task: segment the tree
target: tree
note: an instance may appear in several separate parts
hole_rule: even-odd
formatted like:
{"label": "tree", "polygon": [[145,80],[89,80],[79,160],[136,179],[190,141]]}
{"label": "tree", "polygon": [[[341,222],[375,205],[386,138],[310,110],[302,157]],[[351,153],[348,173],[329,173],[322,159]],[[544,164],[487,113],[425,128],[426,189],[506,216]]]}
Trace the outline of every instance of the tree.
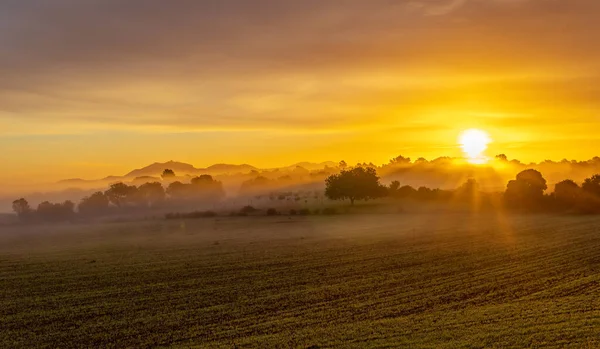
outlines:
{"label": "tree", "polygon": [[400,155],[390,160],[390,165],[407,165],[411,163],[411,159]]}
{"label": "tree", "polygon": [[109,199],[104,193],[100,192],[96,192],[88,197],[83,198],[78,206],[78,210],[80,214],[89,216],[100,215],[104,214],[108,211],[109,207]]}
{"label": "tree", "polygon": [[417,189],[416,193],[416,198],[422,200],[431,200],[435,197],[435,193],[433,189],[426,187],[422,186]]}
{"label": "tree", "polygon": [[167,187],[166,192],[172,199],[183,199],[187,195],[188,191],[187,189],[189,185],[183,184],[183,183],[179,181],[177,181],[172,183]]}
{"label": "tree", "polygon": [[375,169],[371,168],[356,167],[350,170],[343,170],[338,174],[332,175],[326,179],[326,189],[325,194],[329,199],[336,200],[344,200],[349,199],[352,206],[356,200],[367,200],[385,196],[386,192],[386,188],[381,185]]}
{"label": "tree", "polygon": [[174,171],[170,169],[165,169],[162,174],[161,177],[166,180],[167,179],[176,177],[176,175]]}
{"label": "tree", "polygon": [[504,154],[500,154],[495,156],[496,160],[503,162],[508,162],[508,157]]}
{"label": "tree", "polygon": [[223,188],[222,182],[216,180],[211,176],[206,174],[195,178],[191,179],[191,185],[192,193],[195,198],[206,200],[220,200],[225,196],[225,192]]}
{"label": "tree", "polygon": [[71,220],[74,216],[74,210],[75,206],[73,202],[69,201],[65,201],[63,204],[57,203],[51,203],[46,201],[39,204],[37,210],[37,216],[41,221],[48,222],[59,222]]}
{"label": "tree", "polygon": [[460,197],[462,198],[469,199],[476,197],[479,192],[480,188],[478,183],[475,179],[471,178],[472,179],[469,179],[456,190],[455,194]]}
{"label": "tree", "polygon": [[345,170],[348,166],[346,162],[343,160],[339,162],[338,166],[341,170]]}
{"label": "tree", "polygon": [[153,182],[151,183],[146,183],[142,185],[138,188],[138,194],[141,200],[145,205],[150,206],[155,206],[165,200],[166,194],[164,189],[160,182]]}
{"label": "tree", "polygon": [[408,185],[407,185],[400,187],[397,193],[397,197],[404,198],[415,197],[417,193],[417,190],[414,188]]}
{"label": "tree", "polygon": [[393,181],[392,181],[389,187],[389,192],[391,196],[396,196],[393,194],[396,194],[400,188],[401,183],[399,181],[395,180]]}
{"label": "tree", "polygon": [[582,190],[587,193],[600,198],[600,174],[596,174],[590,178],[585,179],[584,183],[582,185]]}
{"label": "tree", "polygon": [[517,208],[534,208],[540,206],[544,198],[544,192],[547,188],[547,183],[540,172],[532,169],[528,169],[521,172],[517,175],[515,180],[509,181],[505,194],[505,200],[510,207]]}
{"label": "tree", "polygon": [[20,221],[26,221],[30,219],[33,212],[28,202],[24,198],[20,198],[22,199],[16,200],[12,203],[12,208],[13,210],[17,215]]}
{"label": "tree", "polygon": [[580,200],[581,196],[581,188],[573,181],[568,179],[560,182],[555,185],[554,194],[555,199],[562,205],[570,206],[574,206]]}
{"label": "tree", "polygon": [[137,187],[133,186],[129,186],[123,183],[117,183],[112,185],[105,193],[111,203],[120,208],[130,203],[135,203],[138,199],[137,194]]}

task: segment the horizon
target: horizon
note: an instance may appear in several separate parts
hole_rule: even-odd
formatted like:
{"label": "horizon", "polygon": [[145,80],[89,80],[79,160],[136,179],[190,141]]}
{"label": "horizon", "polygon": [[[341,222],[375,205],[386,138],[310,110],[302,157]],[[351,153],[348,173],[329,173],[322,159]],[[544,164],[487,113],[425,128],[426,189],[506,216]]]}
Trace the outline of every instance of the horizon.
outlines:
{"label": "horizon", "polygon": [[[233,166],[250,166],[263,171],[285,168],[303,163],[316,164],[333,163],[337,164],[341,161],[347,162],[350,167],[371,163],[378,167],[388,164],[396,156],[393,156],[381,162],[375,162],[367,159],[354,162],[343,159],[337,161],[333,160],[315,161],[305,160],[283,163],[273,166],[260,166],[250,162],[242,163],[236,163],[223,161],[212,163],[201,164],[173,159],[165,161],[156,161],[139,166],[131,166],[123,165],[123,172],[105,173],[96,173],[94,177],[70,176],[53,178],[40,181],[33,183],[38,184],[48,184],[71,180],[99,181],[111,177],[124,178],[128,177],[131,173],[153,165],[166,165],[170,163],[176,163],[184,165],[192,165],[196,170],[201,170],[220,165]],[[443,155],[433,158],[406,156],[412,165],[417,160],[422,158],[429,162],[439,159],[448,158],[454,161],[455,166],[461,164],[482,168],[493,168],[497,165],[494,161],[496,155],[506,155],[502,153],[491,156],[486,156],[486,162],[470,162],[467,154],[462,154],[455,157]],[[586,162],[598,157],[600,155],[596,155],[586,159],[551,159],[547,158],[540,161],[526,161],[508,156],[509,161],[515,160],[525,166],[537,166],[549,161],[557,164],[564,161],[573,162]],[[23,179],[23,182],[13,181],[13,184],[19,185],[30,184],[32,183],[29,179]]]}
{"label": "horizon", "polygon": [[[97,180],[109,177],[126,177],[131,173],[153,165],[166,165],[170,163],[175,163],[185,165],[190,165],[199,170],[204,170],[214,166],[224,165],[227,166],[248,166],[265,171],[291,167],[305,163],[317,165],[321,164],[330,163],[337,164],[341,161],[347,162],[349,167],[371,163],[378,167],[386,165],[395,157],[393,156],[382,162],[374,162],[367,159],[353,163],[344,159],[337,161],[333,160],[317,161],[306,160],[266,167],[256,165],[252,163],[243,163],[221,162],[206,164],[199,164],[171,159],[166,161],[157,161],[133,168],[129,167],[125,172],[119,173],[111,173],[95,178],[87,178],[79,177],[63,178],[59,180],[75,180],[79,179],[88,180]],[[430,163],[435,160],[439,159],[448,158],[454,161],[465,165],[482,168],[494,168],[497,164],[494,163],[495,156],[500,155],[507,155],[503,153],[488,158],[485,162],[481,163],[475,162],[470,164],[468,156],[463,155],[458,157],[444,156],[444,155],[434,158],[417,157],[415,158],[407,156],[406,158],[410,160],[410,164],[414,164],[416,160],[423,158]],[[587,162],[599,157],[599,156],[593,156],[588,159],[545,159],[541,161],[526,161],[508,156],[509,161],[517,161],[524,166],[536,166],[548,161],[555,163],[559,163],[565,161]]]}

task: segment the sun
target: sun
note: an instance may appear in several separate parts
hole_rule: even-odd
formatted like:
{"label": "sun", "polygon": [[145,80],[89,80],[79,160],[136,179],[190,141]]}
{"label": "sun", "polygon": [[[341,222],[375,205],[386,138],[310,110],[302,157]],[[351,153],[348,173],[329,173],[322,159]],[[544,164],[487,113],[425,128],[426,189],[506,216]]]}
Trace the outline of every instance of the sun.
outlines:
{"label": "sun", "polygon": [[469,162],[476,164],[482,164],[487,162],[488,158],[484,154],[485,150],[488,148],[488,144],[492,142],[490,137],[487,132],[477,129],[469,129],[462,132],[459,138],[459,143]]}

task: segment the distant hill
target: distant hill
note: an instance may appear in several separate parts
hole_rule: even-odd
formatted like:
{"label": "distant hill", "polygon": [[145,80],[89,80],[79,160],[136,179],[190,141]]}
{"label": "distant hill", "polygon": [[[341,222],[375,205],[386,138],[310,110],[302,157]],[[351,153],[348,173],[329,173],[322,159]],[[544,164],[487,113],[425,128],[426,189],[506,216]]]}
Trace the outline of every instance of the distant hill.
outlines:
{"label": "distant hill", "polygon": [[[181,177],[188,176],[197,176],[203,174],[209,174],[214,176],[231,174],[247,174],[254,170],[257,171],[266,170],[247,164],[215,164],[205,168],[197,168],[191,164],[174,161],[170,161],[162,163],[157,162],[142,168],[136,169],[122,176],[109,176],[99,180],[87,180],[79,178],[68,179],[57,182],[59,184],[71,187],[79,186],[88,186],[107,182],[112,183],[120,181],[159,181],[162,174],[165,169],[170,169],[174,171],[176,175]],[[310,162],[301,162],[288,166],[270,169],[268,170],[273,170],[277,169],[285,171],[293,171],[298,166],[310,171],[319,170],[328,166],[333,167],[337,166],[337,163],[331,162],[314,163]]]}
{"label": "distant hill", "polygon": [[246,164],[237,165],[227,164],[216,164],[206,168],[197,168],[190,164],[180,162],[171,161],[163,163],[154,163],[143,168],[134,170],[125,175],[124,178],[152,177],[156,177],[161,175],[165,169],[171,169],[179,176],[188,174],[192,175],[207,174],[218,175],[223,174],[246,173],[251,172],[249,171],[258,169],[256,167]]}
{"label": "distant hill", "polygon": [[59,184],[68,184],[73,185],[84,184],[90,182],[89,180],[82,179],[78,178],[74,178],[72,179],[67,179],[56,182]]}
{"label": "distant hill", "polygon": [[195,174],[201,171],[192,165],[185,163],[171,161],[164,163],[155,163],[147,166],[143,168],[134,170],[125,175],[124,177],[129,178],[160,176],[165,169],[169,169],[173,170],[177,174]]}
{"label": "distant hill", "polygon": [[226,164],[216,164],[201,170],[206,172],[210,174],[216,174],[239,173],[247,173],[253,170],[259,170],[255,167],[247,164],[236,165]]}
{"label": "distant hill", "polygon": [[288,168],[292,169],[296,167],[301,167],[303,168],[311,171],[324,169],[326,167],[336,167],[338,164],[334,162],[330,161],[326,162],[318,163],[306,162],[302,162],[289,166]]}

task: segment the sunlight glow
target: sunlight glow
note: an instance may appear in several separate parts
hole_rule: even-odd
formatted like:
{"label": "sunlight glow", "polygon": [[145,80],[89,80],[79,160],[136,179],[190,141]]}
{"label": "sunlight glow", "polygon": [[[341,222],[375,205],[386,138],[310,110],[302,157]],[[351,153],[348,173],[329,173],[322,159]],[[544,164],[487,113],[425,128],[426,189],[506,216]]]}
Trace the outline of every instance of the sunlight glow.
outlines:
{"label": "sunlight glow", "polygon": [[459,138],[459,143],[469,162],[475,164],[482,164],[487,162],[488,158],[484,154],[485,150],[488,148],[488,144],[492,142],[490,136],[484,131],[477,129],[471,129],[463,131]]}

